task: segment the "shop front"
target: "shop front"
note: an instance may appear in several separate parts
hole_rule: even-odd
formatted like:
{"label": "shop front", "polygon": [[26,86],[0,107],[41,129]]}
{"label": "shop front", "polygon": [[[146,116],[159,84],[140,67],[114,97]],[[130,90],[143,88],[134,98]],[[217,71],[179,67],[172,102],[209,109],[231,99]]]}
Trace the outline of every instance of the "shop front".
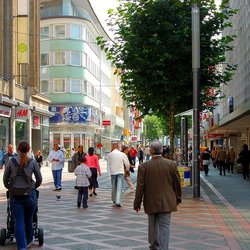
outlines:
{"label": "shop front", "polygon": [[50,107],[50,111],[54,113],[54,116],[50,118],[50,149],[52,149],[54,144],[58,143],[62,149],[63,147],[66,151],[66,158],[70,159],[72,155],[72,149],[78,150],[77,149],[79,145],[83,145],[85,153],[87,152],[89,147],[94,147],[96,150],[96,145],[99,141],[96,136],[95,133],[97,127],[100,126],[100,113],[92,112],[92,108],[88,107],[80,106],[61,106],[59,107]]}
{"label": "shop front", "polygon": [[6,151],[7,148],[10,143],[10,122],[11,112],[11,108],[7,106],[0,105],[0,150]]}

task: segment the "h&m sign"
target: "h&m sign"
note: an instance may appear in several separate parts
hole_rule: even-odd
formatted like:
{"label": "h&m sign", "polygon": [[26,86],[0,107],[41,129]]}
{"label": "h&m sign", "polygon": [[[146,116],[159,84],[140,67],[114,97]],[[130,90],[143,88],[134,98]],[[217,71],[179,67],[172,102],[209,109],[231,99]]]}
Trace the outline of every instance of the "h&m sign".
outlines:
{"label": "h&m sign", "polygon": [[29,109],[24,107],[17,107],[16,110],[16,119],[18,119],[27,120],[29,117]]}

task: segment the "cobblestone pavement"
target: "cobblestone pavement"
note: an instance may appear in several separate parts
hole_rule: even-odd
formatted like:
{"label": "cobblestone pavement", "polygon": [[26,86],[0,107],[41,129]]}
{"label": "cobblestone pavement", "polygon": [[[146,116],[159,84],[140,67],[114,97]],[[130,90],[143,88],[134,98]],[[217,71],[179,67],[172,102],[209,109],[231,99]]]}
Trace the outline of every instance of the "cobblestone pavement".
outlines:
{"label": "cobblestone pavement", "polygon": [[[36,241],[30,249],[71,250],[122,249],[148,249],[147,236],[147,217],[142,210],[138,215],[133,210],[134,193],[130,193],[125,183],[124,190],[122,208],[117,208],[112,205],[111,198],[111,187],[110,180],[107,176],[105,162],[101,161],[103,175],[98,178],[100,187],[97,196],[88,198],[89,209],[78,209],[76,203],[77,191],[73,189],[75,178],[65,167],[63,174],[63,189],[60,193],[52,191],[53,187],[51,172],[49,167],[43,167],[42,172],[44,180],[40,190],[38,222],[40,227],[44,229],[44,247],[39,247]],[[170,249],[181,250],[188,249],[193,250],[236,249],[250,249],[249,199],[247,195],[249,193],[250,181],[243,182],[240,174],[230,174],[226,176],[219,176],[217,170],[210,167],[209,177],[205,177],[201,174],[201,199],[192,199],[192,187],[183,188],[184,199],[177,212],[172,214],[170,242]],[[6,227],[6,205],[5,190],[0,180],[0,228]],[[15,249],[15,243],[7,241],[2,249],[10,250]],[[136,182],[136,173],[132,175],[132,181]],[[55,194],[60,194],[61,198],[57,199]],[[2,170],[0,170],[0,178],[2,179]]]}

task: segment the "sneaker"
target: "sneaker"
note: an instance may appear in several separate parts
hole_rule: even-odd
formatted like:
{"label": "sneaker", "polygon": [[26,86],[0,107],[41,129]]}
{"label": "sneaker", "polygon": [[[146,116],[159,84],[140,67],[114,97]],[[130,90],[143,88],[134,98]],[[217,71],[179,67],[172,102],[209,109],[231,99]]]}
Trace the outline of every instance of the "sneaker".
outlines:
{"label": "sneaker", "polygon": [[58,191],[59,191],[63,190],[62,189],[60,186],[58,189],[57,187]]}
{"label": "sneaker", "polygon": [[90,193],[89,196],[92,197],[93,195],[93,193]]}
{"label": "sneaker", "polygon": [[92,194],[96,196],[98,194],[96,192],[92,192],[94,193]]}
{"label": "sneaker", "polygon": [[29,243],[27,243],[27,248],[31,247],[32,243],[33,245],[33,240]]}
{"label": "sneaker", "polygon": [[122,205],[120,204],[116,204],[116,207],[122,207]]}
{"label": "sneaker", "polygon": [[83,208],[88,208],[88,207],[87,203],[86,205],[83,205]]}

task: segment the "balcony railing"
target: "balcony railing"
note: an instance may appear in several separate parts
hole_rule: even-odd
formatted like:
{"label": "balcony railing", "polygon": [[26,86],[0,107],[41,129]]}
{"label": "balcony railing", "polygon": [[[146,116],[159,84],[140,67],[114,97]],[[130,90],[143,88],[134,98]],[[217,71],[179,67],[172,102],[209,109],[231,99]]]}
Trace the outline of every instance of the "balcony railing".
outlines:
{"label": "balcony railing", "polygon": [[56,6],[58,7],[51,7],[47,8],[45,7],[40,9],[41,20],[42,19],[53,17],[61,17],[70,16],[83,18],[88,20],[92,20],[91,19],[88,13],[85,9],[81,8],[76,8],[60,7]]}

